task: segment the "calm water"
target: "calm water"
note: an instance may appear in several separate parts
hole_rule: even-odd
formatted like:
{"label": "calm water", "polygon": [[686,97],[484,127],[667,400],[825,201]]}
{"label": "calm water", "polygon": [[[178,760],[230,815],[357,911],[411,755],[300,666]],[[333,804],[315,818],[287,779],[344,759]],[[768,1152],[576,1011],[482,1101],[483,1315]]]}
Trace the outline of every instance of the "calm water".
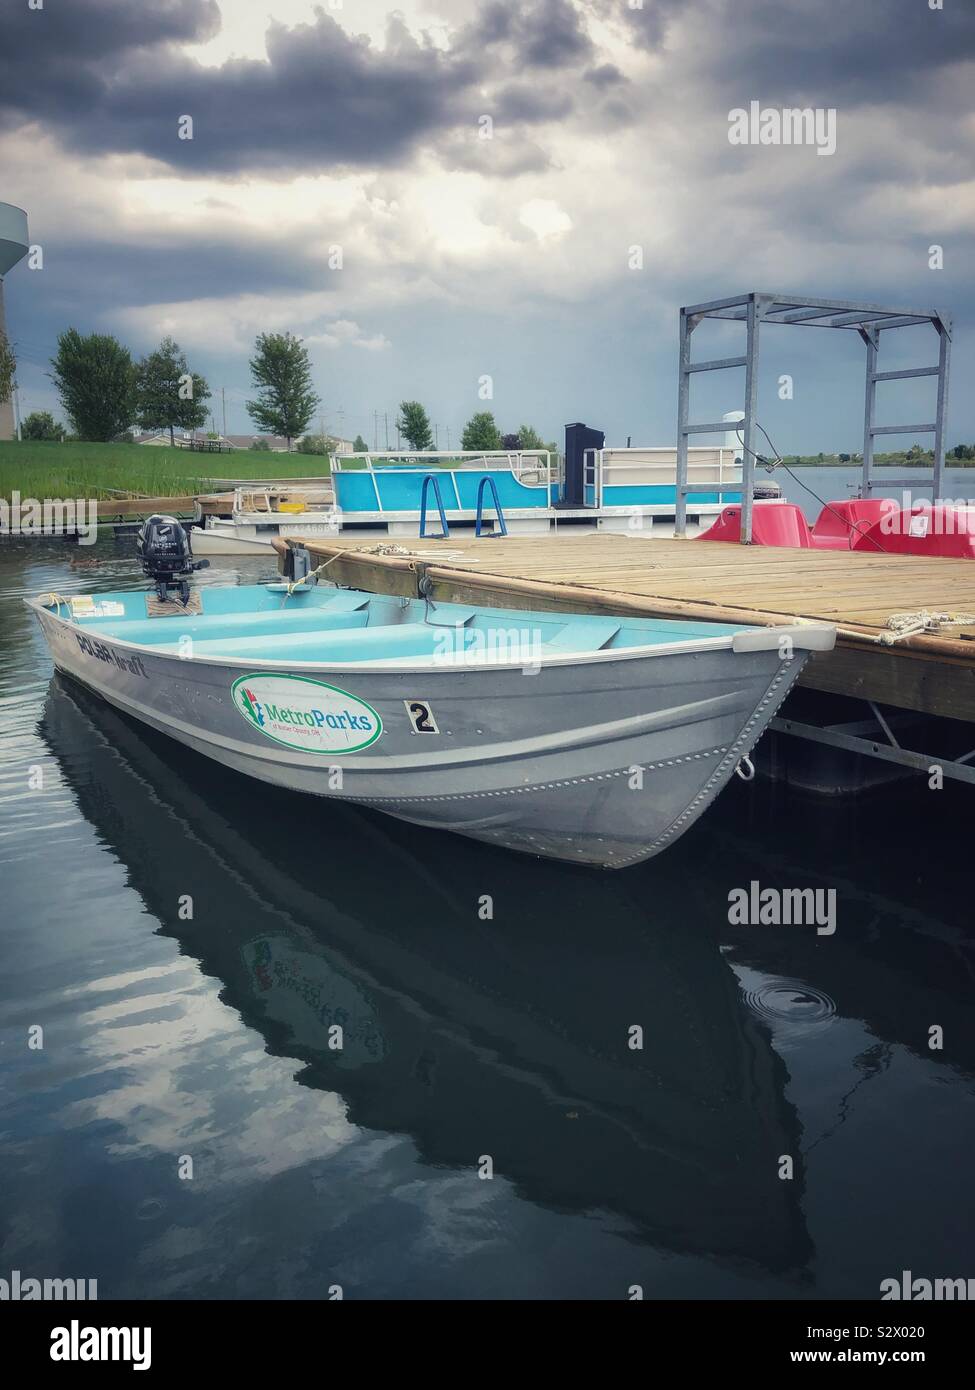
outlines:
{"label": "calm water", "polygon": [[[796,467],[791,474],[779,467],[772,476],[780,485],[786,499],[800,506],[808,520],[814,521],[821,511],[821,499],[828,501],[853,497],[858,491],[862,476],[861,467],[828,466],[824,467]],[[944,490],[945,500],[966,501],[975,506],[975,468],[946,468]],[[885,478],[911,476],[912,470],[904,467],[885,467],[875,467],[872,478],[878,485],[870,494],[875,497],[893,496],[900,502],[905,489],[885,484]],[[932,490],[915,484],[910,491],[915,502],[931,502]],[[757,468],[756,481],[765,481],[768,476],[763,469]],[[919,469],[918,474],[930,476],[930,470]]]}
{"label": "calm water", "polygon": [[[703,821],[663,857],[615,876],[533,861],[352,810],[291,797],[229,773],[144,730],[58,678],[20,597],[43,590],[87,592],[140,583],[129,547],[105,538],[94,551],[58,542],[4,542],[0,548],[0,874],[0,1273],[98,1278],[100,1296],[321,1298],[337,1283],[349,1298],[623,1297],[637,1283],[648,1297],[877,1297],[880,1280],[906,1269],[930,1277],[973,1277],[971,1157],[975,1138],[970,799],[907,789],[850,807],[793,801],[771,786],[735,784]],[[728,891],[755,878],[764,886],[835,888],[838,930],[728,926]],[[201,575],[201,582],[251,581],[269,572],[255,560]],[[344,1024],[345,1052],[328,1050],[328,1026]],[[795,1180],[778,1179],[780,1155],[794,1156]],[[43,1051],[25,1046],[32,1025],[44,1027]],[[494,921],[477,917],[482,894],[494,897]],[[643,1051],[626,1047],[631,1025],[644,1028]],[[931,1026],[944,1028],[944,1050],[928,1050]],[[481,1155],[493,1158],[493,1180],[478,1177]],[[192,895],[193,920],[180,919],[182,896]]]}

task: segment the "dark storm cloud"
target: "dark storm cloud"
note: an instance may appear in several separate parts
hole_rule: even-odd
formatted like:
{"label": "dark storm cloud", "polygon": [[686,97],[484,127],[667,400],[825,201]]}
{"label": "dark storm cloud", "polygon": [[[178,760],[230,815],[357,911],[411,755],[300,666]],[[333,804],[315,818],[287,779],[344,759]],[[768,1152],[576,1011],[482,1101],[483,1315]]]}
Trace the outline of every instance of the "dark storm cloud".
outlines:
{"label": "dark storm cloud", "polygon": [[488,0],[471,23],[460,31],[456,40],[456,51],[477,54],[505,45],[507,58],[518,68],[559,69],[584,63],[592,57],[595,50],[580,14],[567,0],[535,0],[532,5],[520,0]]}
{"label": "dark storm cloud", "polygon": [[585,72],[584,77],[587,82],[598,88],[606,88],[615,86],[626,82],[626,78],[614,64],[606,63]]}
{"label": "dark storm cloud", "polygon": [[151,5],[132,0],[70,0],[66,3],[50,3],[40,10],[29,9],[26,0],[7,0],[0,9],[0,114],[29,116],[42,121],[84,114],[103,94],[107,80],[135,52],[167,45],[203,42],[220,29],[220,12],[216,0],[152,0]]}
{"label": "dark storm cloud", "polygon": [[630,9],[625,0],[595,0],[598,13],[605,14],[608,3],[622,19],[638,46],[654,50],[665,43],[672,20],[682,19],[687,40],[697,47],[693,65],[721,87],[784,104],[807,97],[816,104],[903,102],[907,96],[935,99],[931,84],[948,65],[975,57],[975,3],[947,0],[943,10],[931,10],[924,0],[749,0],[643,0],[643,9]]}
{"label": "dark storm cloud", "polygon": [[248,293],[259,287],[261,293],[323,291],[337,287],[337,277],[329,272],[323,261],[295,240],[232,239],[224,228],[216,236],[183,231],[155,240],[142,239],[138,243],[109,240],[93,242],[55,235],[45,237],[45,270],[37,279],[50,301],[76,302],[79,284],[94,283],[103,302],[129,307]]}
{"label": "dark storm cloud", "polygon": [[[95,153],[138,151],[186,172],[274,170],[395,161],[422,136],[454,121],[453,100],[474,80],[475,64],[414,43],[394,21],[386,51],[374,50],[364,38],[352,37],[319,9],[313,23],[289,29],[273,23],[267,34],[268,61],[232,60],[215,69],[192,61],[149,28],[136,48],[82,65],[79,75],[49,43],[35,42],[25,64],[33,67],[30,93],[0,91],[0,103],[15,107],[19,116],[53,123],[69,147]],[[178,139],[179,119],[187,115],[193,118],[193,139]],[[205,0],[195,0],[201,21],[210,8]],[[83,114],[70,110],[75,101],[83,101]]]}
{"label": "dark storm cloud", "polygon": [[[383,49],[349,33],[319,8],[313,22],[291,28],[272,22],[267,35],[267,60],[233,59],[214,69],[188,58],[179,45],[208,38],[220,25],[215,0],[157,0],[150,6],[127,0],[74,0],[72,7],[6,8],[0,20],[0,114],[4,125],[33,121],[52,129],[69,148],[85,153],[140,152],[186,173],[282,172],[352,165],[387,166],[403,160],[420,144],[435,142],[443,132],[469,122],[471,100],[489,88],[494,76],[534,73],[538,97],[520,104],[520,121],[540,121],[569,110],[566,101],[546,90],[545,76],[590,60],[594,48],[569,0],[538,0],[529,5],[492,0],[446,51],[414,38],[399,17],[391,16]],[[193,139],[178,139],[180,117],[193,117]],[[487,49],[498,59],[494,72],[484,61]]]}

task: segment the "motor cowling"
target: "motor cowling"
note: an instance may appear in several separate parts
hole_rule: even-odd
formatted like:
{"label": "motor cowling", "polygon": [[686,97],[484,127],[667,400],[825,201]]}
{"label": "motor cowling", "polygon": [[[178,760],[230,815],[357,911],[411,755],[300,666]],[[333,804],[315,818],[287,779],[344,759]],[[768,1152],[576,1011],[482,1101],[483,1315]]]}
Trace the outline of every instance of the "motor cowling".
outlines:
{"label": "motor cowling", "polygon": [[185,606],[189,597],[188,576],[196,570],[208,567],[207,560],[193,561],[189,534],[175,517],[154,513],[143,524],[137,536],[136,549],[145,575],[155,584],[158,596],[163,603],[170,600],[170,591],[177,591]]}

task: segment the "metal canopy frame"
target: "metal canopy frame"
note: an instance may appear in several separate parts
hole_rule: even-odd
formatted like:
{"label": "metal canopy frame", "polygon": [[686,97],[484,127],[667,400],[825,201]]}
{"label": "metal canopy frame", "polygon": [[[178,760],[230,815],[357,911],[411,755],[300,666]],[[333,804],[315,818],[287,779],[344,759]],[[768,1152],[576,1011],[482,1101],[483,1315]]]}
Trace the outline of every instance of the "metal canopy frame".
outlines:
{"label": "metal canopy frame", "polygon": [[[934,433],[934,465],[931,479],[884,478],[884,485],[932,486],[934,499],[941,497],[945,458],[945,434],[952,325],[950,316],[939,310],[910,309],[850,301],[820,299],[804,296],[755,292],[680,308],[676,521],[675,534],[686,535],[687,494],[714,489],[713,485],[688,483],[688,437],[692,434],[728,433],[729,422],[688,423],[690,384],[693,373],[740,367],[745,368],[741,520],[740,537],[742,544],[751,544],[755,456],[758,442],[757,407],[760,327],[765,324],[782,324],[856,331],[866,345],[866,367],[862,477],[862,496],[868,496],[873,485],[872,473],[875,438],[880,435]],[[938,377],[935,420],[919,424],[879,426],[875,423],[877,383],[925,376]],[[940,340],[937,365],[883,372],[876,370],[881,331],[923,324],[934,326]],[[690,350],[693,331],[704,318],[741,322],[746,326],[745,355],[692,363]]]}

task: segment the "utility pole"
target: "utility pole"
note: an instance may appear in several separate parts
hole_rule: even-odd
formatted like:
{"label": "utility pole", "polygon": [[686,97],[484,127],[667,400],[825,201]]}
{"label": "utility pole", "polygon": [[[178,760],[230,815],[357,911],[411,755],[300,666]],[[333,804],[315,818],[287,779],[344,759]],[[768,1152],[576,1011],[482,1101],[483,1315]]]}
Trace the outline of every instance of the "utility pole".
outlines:
{"label": "utility pole", "polygon": [[374,452],[378,452],[378,410],[374,410]]}
{"label": "utility pole", "polygon": [[327,457],[327,441],[325,429],[324,416],[322,413],[320,416],[320,430],[323,452],[323,458]]}
{"label": "utility pole", "polygon": [[389,439],[389,431],[388,412],[384,412],[385,432],[385,448],[388,453],[390,448]]}
{"label": "utility pole", "polygon": [[223,431],[224,438],[226,438],[227,432],[226,400],[225,393],[225,387],[221,387],[222,405]]}
{"label": "utility pole", "polygon": [[15,422],[15,431],[17,440],[22,442],[22,428],[19,395],[19,386],[15,379],[13,386],[13,398]]}
{"label": "utility pole", "polygon": [[449,452],[451,448],[450,437],[450,429],[449,424],[446,428],[447,449]]}
{"label": "utility pole", "polygon": [[439,450],[439,427],[436,423],[434,426],[435,444],[435,450]]}

